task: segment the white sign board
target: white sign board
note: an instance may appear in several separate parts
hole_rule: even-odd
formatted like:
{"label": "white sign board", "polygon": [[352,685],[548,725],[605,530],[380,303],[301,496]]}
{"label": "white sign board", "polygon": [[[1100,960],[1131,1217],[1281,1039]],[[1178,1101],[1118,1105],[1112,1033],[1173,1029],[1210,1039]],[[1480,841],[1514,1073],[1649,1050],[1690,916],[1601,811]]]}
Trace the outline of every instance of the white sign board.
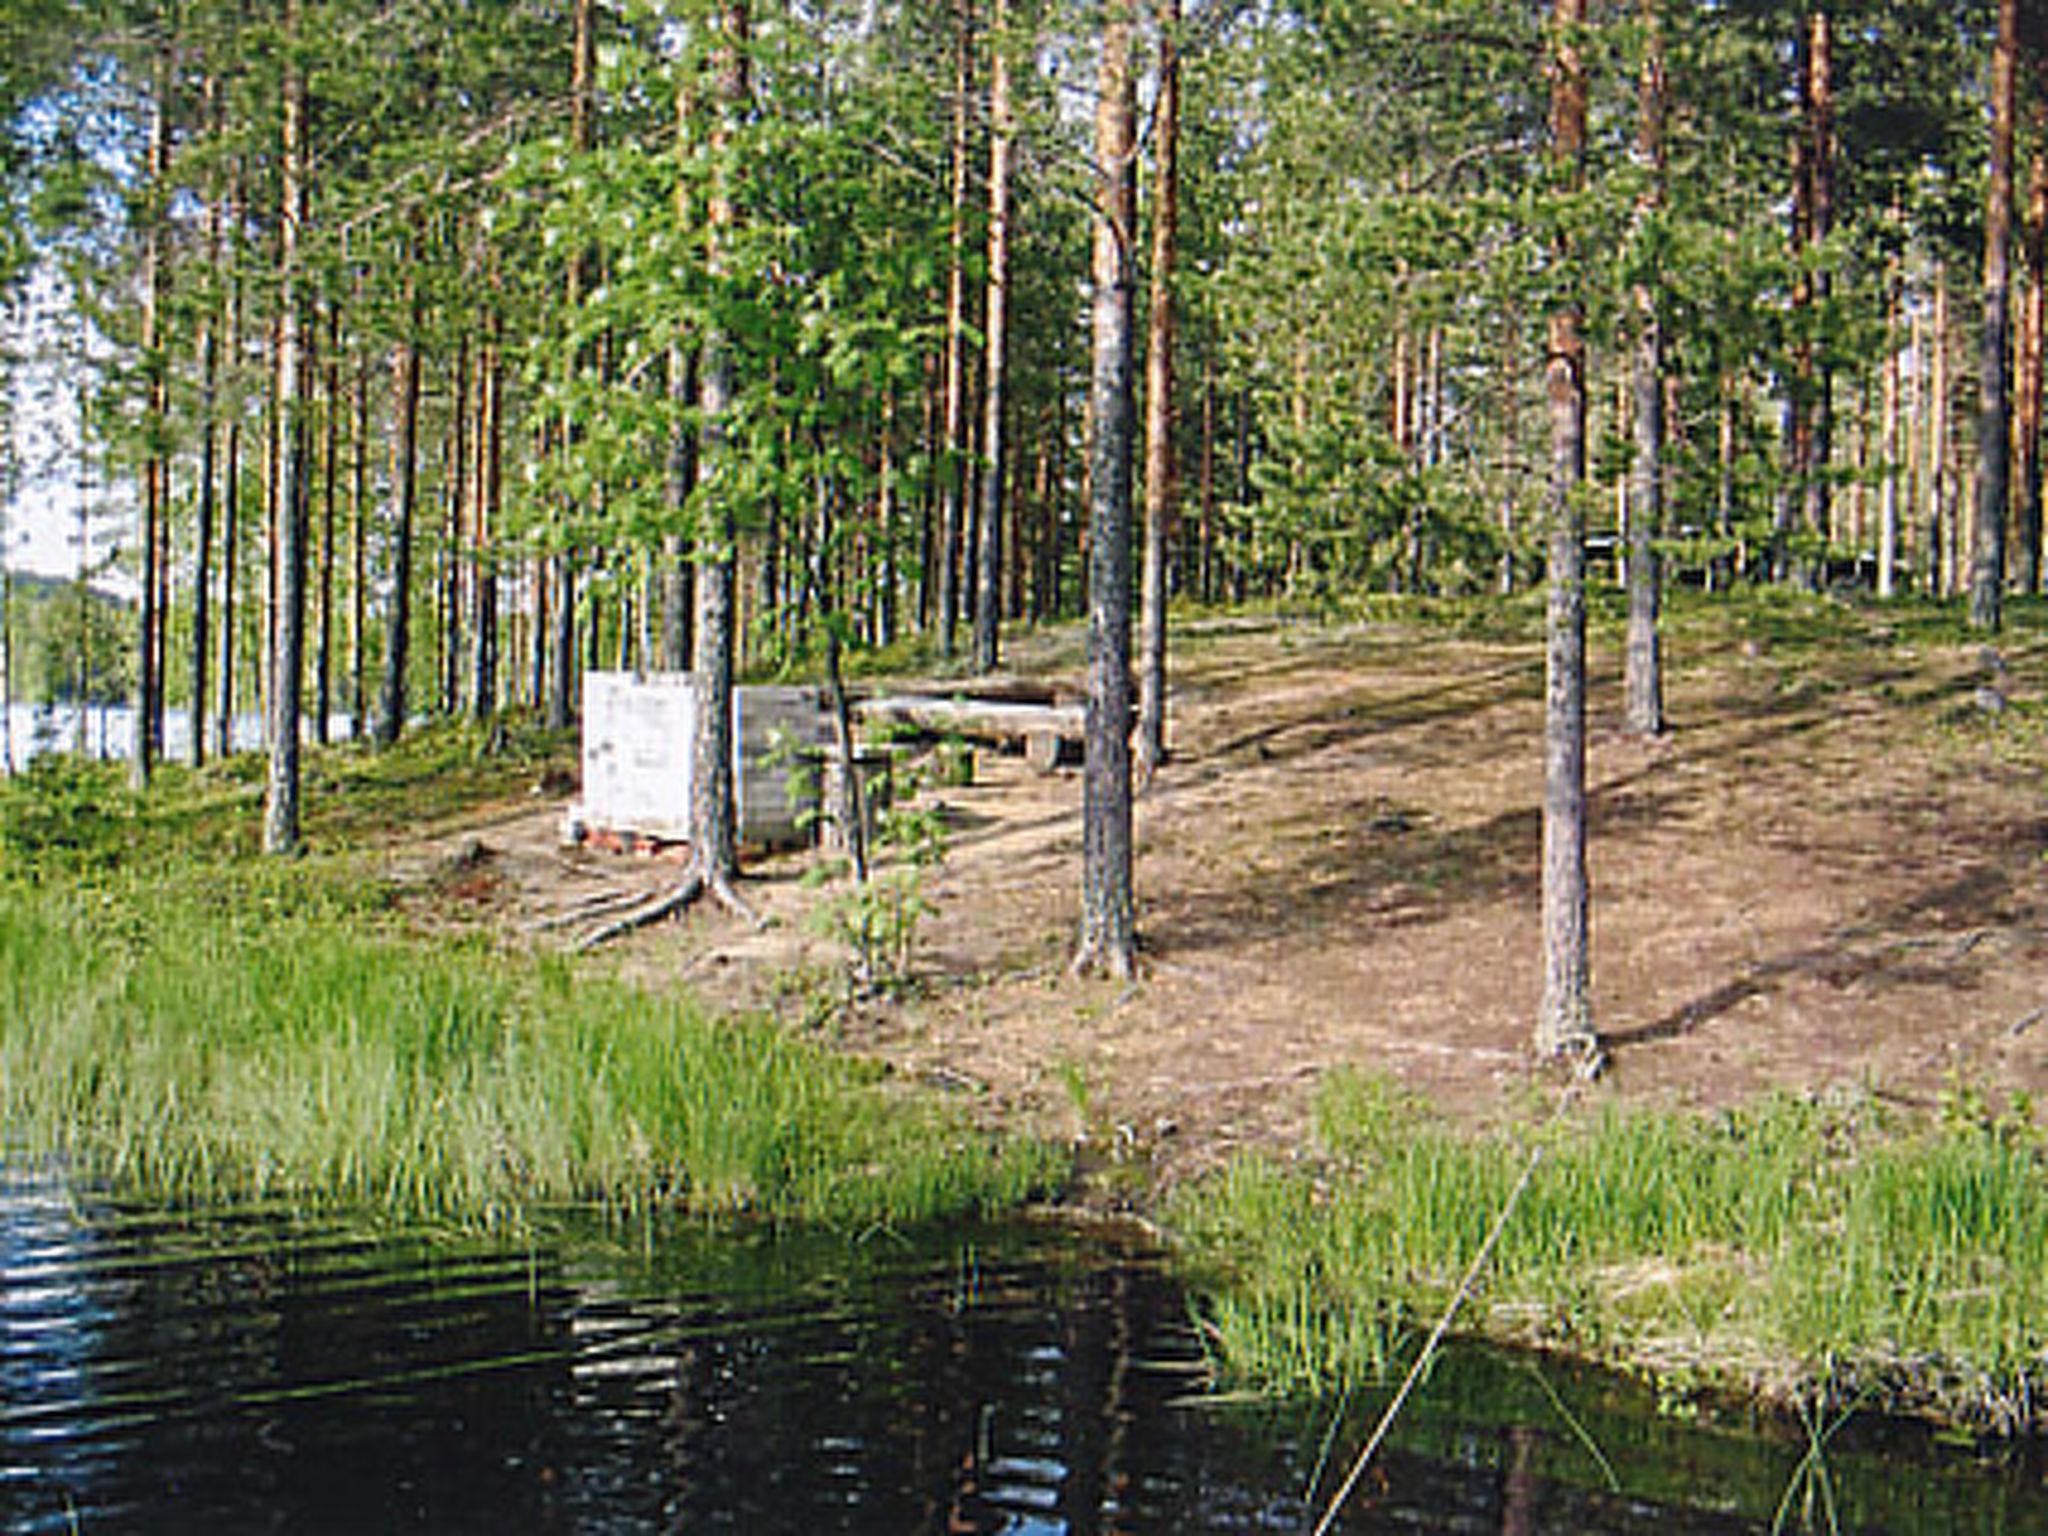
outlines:
{"label": "white sign board", "polygon": [[[582,803],[569,813],[572,826],[679,841],[688,837],[698,691],[689,673],[589,672],[583,682]],[[828,739],[827,716],[818,689],[799,687],[748,687],[735,690],[737,721],[734,746],[734,773],[740,837],[747,842],[780,846],[807,838],[816,803],[815,756]]]}

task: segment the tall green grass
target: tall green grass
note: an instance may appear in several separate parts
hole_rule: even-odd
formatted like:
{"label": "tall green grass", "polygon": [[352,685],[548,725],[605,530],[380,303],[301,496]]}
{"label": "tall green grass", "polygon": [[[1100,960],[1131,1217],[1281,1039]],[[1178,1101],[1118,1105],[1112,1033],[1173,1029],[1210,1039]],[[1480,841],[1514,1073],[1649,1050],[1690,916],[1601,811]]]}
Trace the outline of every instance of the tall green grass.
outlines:
{"label": "tall green grass", "polygon": [[350,883],[344,868],[242,862],[171,870],[162,881],[0,883],[0,1136],[18,1153],[58,1157],[92,1175],[174,1199],[268,1197],[475,1223],[515,1223],[539,1206],[583,1200],[856,1224],[909,1221],[1015,1204],[1059,1178],[1057,1159],[1038,1144],[993,1141],[953,1113],[767,1021],[716,1022],[679,1001],[577,974],[564,961],[513,961],[479,945],[435,950],[376,927],[376,893]]}
{"label": "tall green grass", "polygon": [[1732,1116],[1615,1110],[1556,1126],[1475,1135],[1433,1122],[1384,1085],[1338,1073],[1317,1104],[1322,1158],[1309,1169],[1250,1159],[1179,1195],[1167,1215],[1202,1291],[1207,1324],[1223,1367],[1236,1377],[1287,1390],[1322,1390],[1347,1379],[1382,1374],[1405,1325],[1433,1316],[1454,1288],[1541,1136],[1551,1144],[1494,1257],[1468,1321],[1494,1335],[1559,1345],[1651,1371],[1675,1386],[1720,1385],[1791,1398],[1823,1382],[1869,1392],[1872,1400],[2007,1430],[2021,1428],[2048,1373],[2048,1168],[2026,1112],[1992,1119],[1970,1100],[1936,1123],[1891,1122],[1866,1100],[1826,1104],[1779,1098]]}

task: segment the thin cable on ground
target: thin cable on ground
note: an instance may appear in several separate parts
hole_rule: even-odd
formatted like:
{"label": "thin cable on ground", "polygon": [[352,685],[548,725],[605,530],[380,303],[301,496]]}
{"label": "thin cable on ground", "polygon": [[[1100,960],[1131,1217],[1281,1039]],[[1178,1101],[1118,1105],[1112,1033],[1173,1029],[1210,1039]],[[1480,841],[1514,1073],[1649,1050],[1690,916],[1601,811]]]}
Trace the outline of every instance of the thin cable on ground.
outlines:
{"label": "thin cable on ground", "polygon": [[[1383,1411],[1373,1431],[1313,1529],[1312,1536],[1327,1536],[1352,1492],[1371,1463],[1435,1355],[1461,1307],[1474,1290],[1513,1213],[1543,1159],[1547,1145],[1539,1140],[1478,1250],[1395,1395]],[[1546,1131],[1563,1118],[1584,1085],[1598,1075],[1605,1060],[1597,1048],[1587,1053],[1575,1067],[1573,1077],[1545,1129]]]}

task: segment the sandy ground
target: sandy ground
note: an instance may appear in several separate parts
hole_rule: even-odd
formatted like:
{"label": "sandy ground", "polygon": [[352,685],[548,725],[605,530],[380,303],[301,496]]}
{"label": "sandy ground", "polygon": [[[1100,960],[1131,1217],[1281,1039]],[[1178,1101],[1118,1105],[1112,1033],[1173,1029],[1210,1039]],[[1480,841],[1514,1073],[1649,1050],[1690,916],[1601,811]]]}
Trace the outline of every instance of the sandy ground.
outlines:
{"label": "sandy ground", "polygon": [[[591,963],[657,986],[686,986],[720,1006],[777,1008],[1005,1120],[1078,1140],[1115,1201],[1213,1166],[1241,1147],[1304,1148],[1314,1081],[1338,1063],[1394,1077],[1452,1115],[1477,1122],[1526,1113],[1554,1081],[1528,1054],[1537,997],[1541,664],[1536,646],[1465,640],[1411,627],[1221,620],[1177,636],[1169,762],[1137,808],[1142,975],[1134,986],[1069,978],[1080,862],[1079,770],[1036,775],[1020,759],[982,752],[973,785],[940,790],[950,837],[906,993],[833,1007],[846,996],[844,957],[805,920],[830,889],[805,876],[818,854],[784,855],[750,864],[744,890],[769,924],[759,931],[709,904],[608,945]],[[1946,1087],[2048,1091],[2048,710],[2048,644],[2008,636],[1994,672],[1979,648],[1887,646],[1876,633],[1823,654],[1747,642],[1671,651],[1670,733],[1651,743],[1619,734],[1618,662],[1596,649],[1591,756],[1594,1010],[1611,1062],[1593,1096],[1713,1107],[1772,1090],[1861,1092],[1931,1107]],[[596,905],[673,881],[678,860],[558,846],[559,801],[510,808],[411,850],[403,860],[434,919],[487,922],[520,943],[563,944],[588,927]],[[1074,659],[1043,640],[1014,660],[1020,671],[1078,676]],[[2012,706],[1994,713],[1977,692],[1988,679]]]}

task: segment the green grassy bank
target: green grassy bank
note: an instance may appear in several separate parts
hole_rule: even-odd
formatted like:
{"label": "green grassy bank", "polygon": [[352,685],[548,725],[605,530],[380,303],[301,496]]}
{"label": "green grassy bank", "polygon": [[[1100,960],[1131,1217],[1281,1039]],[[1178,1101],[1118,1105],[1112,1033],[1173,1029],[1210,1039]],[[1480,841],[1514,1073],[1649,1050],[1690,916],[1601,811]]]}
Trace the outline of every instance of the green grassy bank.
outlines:
{"label": "green grassy bank", "polygon": [[1305,1166],[1252,1158],[1180,1194],[1166,1214],[1203,1301],[1214,1350],[1229,1375],[1273,1389],[1318,1391],[1388,1373],[1450,1297],[1540,1141],[1546,1149],[1463,1318],[1466,1329],[1577,1353],[1651,1374],[1680,1405],[1697,1389],[1749,1391],[1780,1401],[1814,1399],[1925,1414],[2004,1434],[2040,1426],[2041,1387],[2048,1384],[2048,1171],[2043,1138],[2024,1104],[1995,1118],[1970,1093],[1955,1093],[1937,1124],[1897,1121],[1866,1097],[1819,1104],[1785,1097],[1736,1115],[1582,1109],[1558,1124],[1481,1134],[1444,1126],[1382,1085],[1340,1073],[1326,1084],[1316,1105],[1321,1158]]}
{"label": "green grassy bank", "polygon": [[[175,1200],[262,1197],[365,1208],[392,1216],[502,1225],[563,1201],[674,1207],[861,1226],[1009,1207],[1058,1184],[1064,1163],[1042,1143],[989,1136],[945,1104],[768,1020],[722,1020],[547,957],[518,958],[477,939],[427,942],[404,933],[387,890],[359,858],[330,854],[281,863],[238,853],[235,776],[174,779],[144,808],[90,767],[5,789],[0,865],[0,1127],[15,1154],[59,1157],[94,1177]],[[448,744],[428,742],[374,770],[400,780]]]}

